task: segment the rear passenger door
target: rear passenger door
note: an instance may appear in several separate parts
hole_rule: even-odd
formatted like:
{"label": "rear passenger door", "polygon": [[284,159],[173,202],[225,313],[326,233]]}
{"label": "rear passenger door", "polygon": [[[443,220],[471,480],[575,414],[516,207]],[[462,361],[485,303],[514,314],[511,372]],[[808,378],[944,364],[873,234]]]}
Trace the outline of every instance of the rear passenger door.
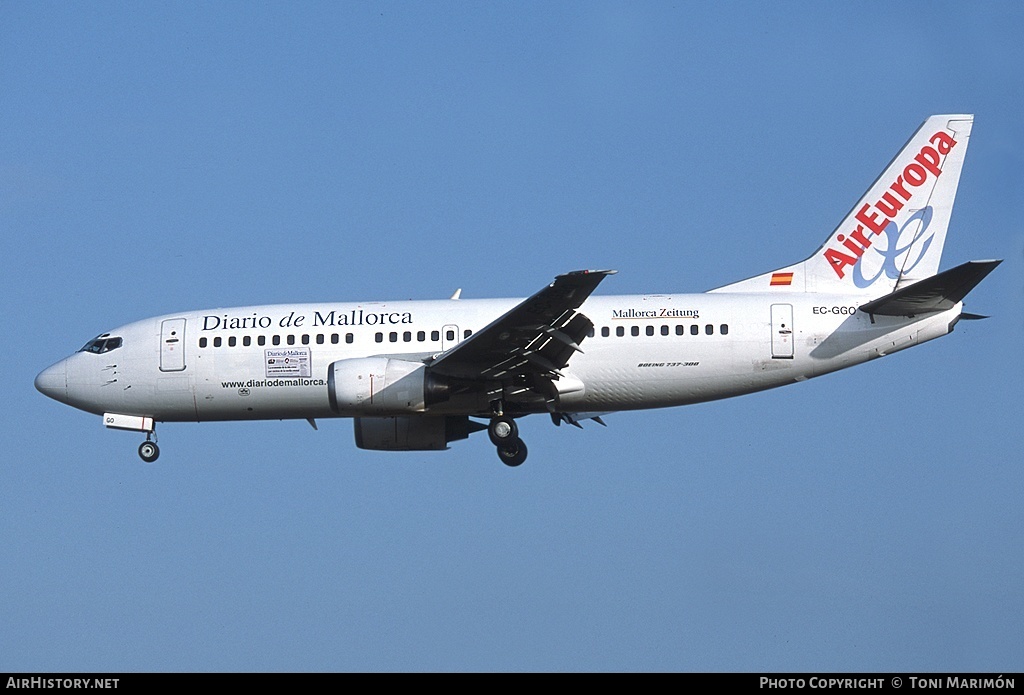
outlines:
{"label": "rear passenger door", "polygon": [[771,304],[771,327],[772,335],[771,339],[772,359],[793,359],[794,353],[793,306],[789,304]]}

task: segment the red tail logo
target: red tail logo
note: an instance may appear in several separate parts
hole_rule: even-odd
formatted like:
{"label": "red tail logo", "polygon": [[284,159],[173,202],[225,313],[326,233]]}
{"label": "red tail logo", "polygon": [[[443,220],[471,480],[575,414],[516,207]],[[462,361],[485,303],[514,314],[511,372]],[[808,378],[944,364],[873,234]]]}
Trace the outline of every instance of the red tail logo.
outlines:
{"label": "red tail logo", "polygon": [[[872,244],[872,237],[881,233],[913,196],[915,188],[920,187],[929,179],[929,175],[940,176],[943,171],[940,167],[941,157],[949,153],[957,143],[946,131],[938,131],[929,138],[930,145],[925,145],[874,205],[865,203],[856,214],[857,228],[848,234],[840,234],[835,238],[842,244],[843,250],[828,247],[824,252],[824,256],[840,279],[844,278],[846,268],[855,264]],[[773,275],[772,284],[776,281]]]}

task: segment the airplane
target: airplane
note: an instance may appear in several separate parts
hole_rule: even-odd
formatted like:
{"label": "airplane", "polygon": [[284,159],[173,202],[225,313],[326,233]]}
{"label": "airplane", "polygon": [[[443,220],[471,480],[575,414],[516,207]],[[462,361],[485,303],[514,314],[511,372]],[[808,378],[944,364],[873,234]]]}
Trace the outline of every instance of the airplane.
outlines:
{"label": "airplane", "polygon": [[697,294],[598,296],[592,293],[614,270],[566,272],[528,299],[460,299],[460,290],[447,300],[269,305],[181,312],[137,321],[100,334],[70,356],[43,370],[35,379],[36,388],[50,398],[101,417],[105,427],[146,433],[137,453],[148,463],[160,456],[154,430],[157,422],[305,419],[316,429],[318,418],[352,417],[357,448],[393,451],[438,450],[485,429],[502,463],[518,467],[528,455],[516,421],[529,414],[548,414],[555,424],[576,425],[618,411],[679,406],[741,395],[799,382],[887,355],[950,333],[959,320],[986,318],[963,311],[963,298],[1002,261],[973,261],[939,272],[939,264],[973,122],[973,114],[929,116],[822,245],[806,260]]}

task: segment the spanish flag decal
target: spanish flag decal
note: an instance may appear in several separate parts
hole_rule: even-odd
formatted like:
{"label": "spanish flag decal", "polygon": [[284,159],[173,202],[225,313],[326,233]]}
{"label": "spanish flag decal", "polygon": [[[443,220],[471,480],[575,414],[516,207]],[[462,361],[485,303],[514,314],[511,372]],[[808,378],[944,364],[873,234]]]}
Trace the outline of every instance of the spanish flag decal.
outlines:
{"label": "spanish flag decal", "polygon": [[791,286],[794,274],[791,272],[777,272],[772,274],[770,282],[770,286]]}

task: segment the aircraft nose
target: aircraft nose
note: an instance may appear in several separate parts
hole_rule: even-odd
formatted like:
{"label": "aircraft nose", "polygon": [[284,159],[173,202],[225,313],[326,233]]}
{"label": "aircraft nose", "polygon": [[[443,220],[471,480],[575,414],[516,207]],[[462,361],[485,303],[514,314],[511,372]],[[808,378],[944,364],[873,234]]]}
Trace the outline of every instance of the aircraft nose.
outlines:
{"label": "aircraft nose", "polygon": [[61,361],[45,369],[37,375],[34,382],[36,389],[45,395],[56,400],[63,402],[67,402],[67,386],[66,365],[65,361]]}

